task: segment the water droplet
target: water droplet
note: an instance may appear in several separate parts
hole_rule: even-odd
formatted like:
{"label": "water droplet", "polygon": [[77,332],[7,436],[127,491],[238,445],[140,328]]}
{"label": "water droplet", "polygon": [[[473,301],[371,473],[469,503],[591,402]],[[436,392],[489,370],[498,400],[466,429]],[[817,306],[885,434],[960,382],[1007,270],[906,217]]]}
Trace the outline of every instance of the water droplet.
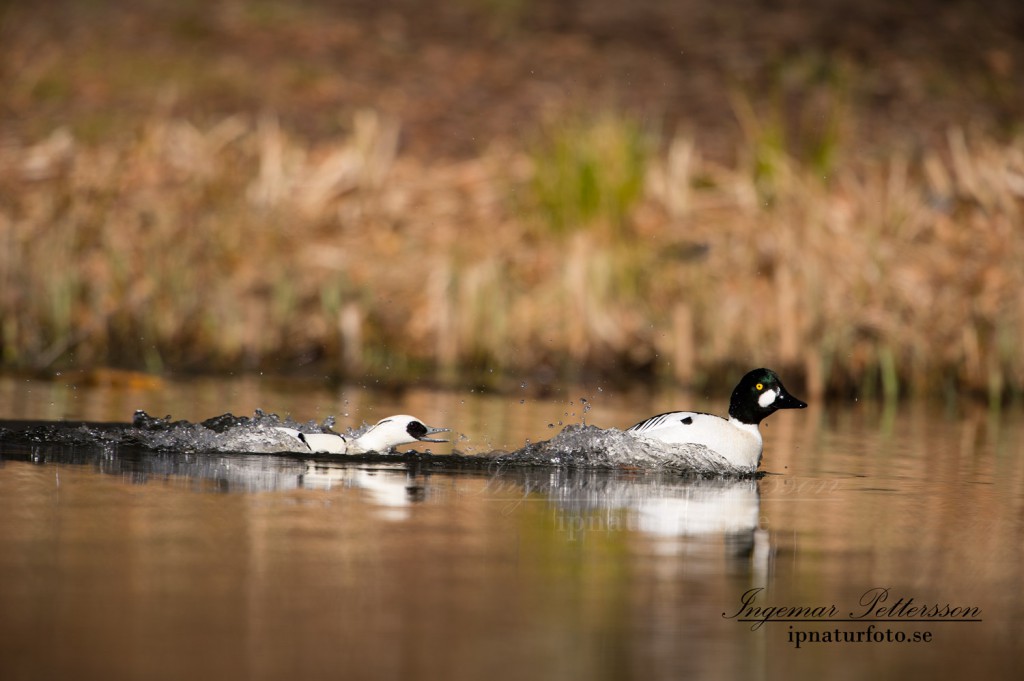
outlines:
{"label": "water droplet", "polygon": [[522,381],[524,382],[521,382],[520,386],[522,389],[526,389],[528,385],[526,381]]}
{"label": "water droplet", "polygon": [[521,399],[519,402],[521,405],[524,404],[525,404],[525,399]]}

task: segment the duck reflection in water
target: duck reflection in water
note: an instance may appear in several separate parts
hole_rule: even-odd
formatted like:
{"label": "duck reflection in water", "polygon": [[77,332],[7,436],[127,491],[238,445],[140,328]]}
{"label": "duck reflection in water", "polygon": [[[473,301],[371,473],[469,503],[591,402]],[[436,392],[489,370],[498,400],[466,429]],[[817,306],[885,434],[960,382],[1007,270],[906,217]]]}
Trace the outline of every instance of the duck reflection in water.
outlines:
{"label": "duck reflection in water", "polygon": [[771,552],[768,532],[760,527],[759,479],[753,478],[686,478],[674,473],[515,467],[496,469],[481,483],[480,476],[460,474],[451,485],[447,474],[413,469],[360,467],[338,463],[311,463],[300,479],[300,486],[324,490],[341,487],[363,491],[367,501],[382,511],[381,517],[393,520],[409,519],[408,509],[418,503],[446,504],[454,494],[498,504],[506,516],[521,512],[526,504],[545,503],[550,510],[552,527],[570,542],[585,541],[589,535],[613,532],[629,532],[648,537],[656,554],[673,555],[703,550],[715,551],[721,545],[731,566],[760,575],[767,573]]}

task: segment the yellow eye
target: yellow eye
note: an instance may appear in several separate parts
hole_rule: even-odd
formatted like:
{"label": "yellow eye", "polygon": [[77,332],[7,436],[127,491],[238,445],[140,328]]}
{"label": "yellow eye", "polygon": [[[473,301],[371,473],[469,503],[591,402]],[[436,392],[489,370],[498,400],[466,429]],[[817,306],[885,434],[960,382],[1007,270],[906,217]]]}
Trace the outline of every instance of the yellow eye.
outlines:
{"label": "yellow eye", "polygon": [[756,388],[759,392],[760,391],[763,389],[763,384],[761,383],[757,383]]}

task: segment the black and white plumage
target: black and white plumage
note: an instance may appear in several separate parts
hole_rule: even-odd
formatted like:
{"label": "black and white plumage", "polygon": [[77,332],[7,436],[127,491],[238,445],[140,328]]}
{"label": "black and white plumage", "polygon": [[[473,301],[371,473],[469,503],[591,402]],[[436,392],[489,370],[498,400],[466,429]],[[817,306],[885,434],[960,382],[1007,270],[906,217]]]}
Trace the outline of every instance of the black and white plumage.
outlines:
{"label": "black and white plumage", "polygon": [[293,428],[276,427],[277,431],[294,438],[296,445],[292,451],[308,451],[314,453],[347,454],[361,454],[371,452],[386,452],[400,445],[418,442],[439,443],[447,440],[429,436],[448,431],[451,429],[429,427],[415,417],[407,415],[394,415],[381,420],[358,437],[353,437],[332,433],[303,433]]}
{"label": "black and white plumage", "polygon": [[808,405],[787,392],[775,372],[762,368],[748,372],[739,382],[732,393],[728,419],[701,412],[677,411],[654,416],[632,426],[626,432],[632,435],[682,447],[689,446],[702,446],[716,453],[737,469],[756,470],[760,463],[763,449],[763,441],[758,425],[764,418],[780,409],[804,408]]}

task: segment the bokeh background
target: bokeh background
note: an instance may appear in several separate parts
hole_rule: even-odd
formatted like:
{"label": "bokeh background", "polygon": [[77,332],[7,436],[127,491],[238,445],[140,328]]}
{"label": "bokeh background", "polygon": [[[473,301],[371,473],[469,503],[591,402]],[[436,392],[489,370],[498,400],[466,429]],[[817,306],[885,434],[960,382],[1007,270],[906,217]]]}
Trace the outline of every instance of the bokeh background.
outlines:
{"label": "bokeh background", "polygon": [[1,5],[0,24],[0,367],[46,375],[113,369],[165,373],[259,371],[354,380],[502,388],[583,380],[666,381],[697,388],[755,365],[772,365],[809,394],[971,395],[997,402],[1024,389],[1024,136],[1024,4],[1013,0],[969,1],[776,0],[582,1],[558,0],[180,0],[55,0]]}

